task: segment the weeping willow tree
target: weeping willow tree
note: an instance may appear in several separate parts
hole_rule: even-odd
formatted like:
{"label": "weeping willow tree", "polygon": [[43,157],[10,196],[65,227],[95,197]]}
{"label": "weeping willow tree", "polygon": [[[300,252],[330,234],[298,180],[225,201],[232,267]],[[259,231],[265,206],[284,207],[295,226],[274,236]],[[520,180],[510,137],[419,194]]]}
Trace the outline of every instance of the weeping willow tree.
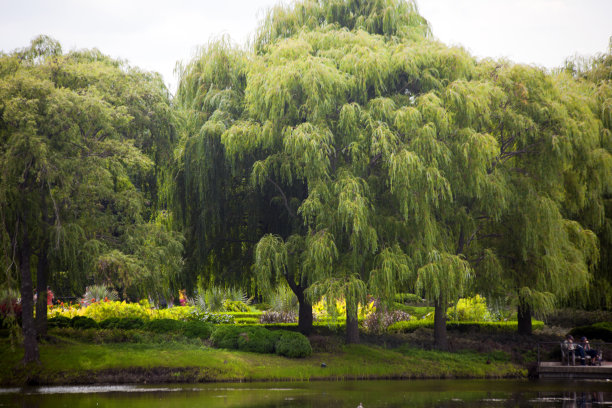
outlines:
{"label": "weeping willow tree", "polygon": [[[151,176],[152,169],[161,168],[164,151],[171,142],[172,131],[168,122],[170,110],[168,97],[158,76],[135,70],[96,51],[74,51],[65,55],[56,41],[44,36],[34,40],[30,47],[0,57],[0,221],[3,269],[18,272],[23,310],[24,363],[38,360],[36,334],[43,335],[46,327],[46,291],[48,282],[56,288],[66,283],[76,289],[68,295],[83,293],[85,283],[99,281],[125,291],[130,286],[140,288],[153,285],[157,289],[181,269],[182,238],[159,222],[148,222],[157,209],[146,202],[157,194],[144,186],[156,176]],[[37,312],[38,328],[33,321],[33,274],[36,278],[39,296]],[[112,271],[121,271],[117,276],[100,276]],[[142,152],[148,149],[151,156]]]}
{"label": "weeping willow tree", "polygon": [[574,293],[566,304],[599,309],[612,309],[612,164],[610,152],[612,152],[612,39],[611,37],[608,51],[588,58],[575,57],[567,60],[564,68],[558,77],[565,82],[577,79],[579,86],[572,98],[582,103],[582,107],[591,110],[600,123],[599,130],[600,139],[596,149],[590,151],[581,172],[566,180],[571,192],[570,199],[565,201],[566,212],[583,225],[596,232],[600,243],[600,261],[596,268],[588,293],[584,291]]}
{"label": "weeping willow tree", "polygon": [[184,148],[180,151],[183,195],[193,211],[185,223],[201,230],[205,244],[197,244],[203,266],[222,265],[220,255],[253,255],[256,280],[264,288],[276,279],[286,279],[303,303],[324,297],[330,301],[342,296],[347,302],[347,341],[358,341],[357,306],[370,293],[388,301],[399,288],[413,288],[435,303],[435,342],[438,347],[447,348],[445,317],[447,306],[468,290],[478,289],[501,297],[511,292],[524,322],[533,310],[544,311],[558,298],[584,285],[590,278],[589,268],[598,253],[592,233],[563,212],[568,179],[585,171],[584,155],[594,150],[593,116],[578,105],[578,93],[564,94],[563,89],[575,89],[574,82],[550,76],[538,69],[487,60],[478,62],[462,49],[444,46],[430,37],[429,27],[410,1],[348,1],[304,1],[271,9],[259,30],[252,53],[236,49],[224,41],[211,44],[183,70],[179,99],[188,112]]}

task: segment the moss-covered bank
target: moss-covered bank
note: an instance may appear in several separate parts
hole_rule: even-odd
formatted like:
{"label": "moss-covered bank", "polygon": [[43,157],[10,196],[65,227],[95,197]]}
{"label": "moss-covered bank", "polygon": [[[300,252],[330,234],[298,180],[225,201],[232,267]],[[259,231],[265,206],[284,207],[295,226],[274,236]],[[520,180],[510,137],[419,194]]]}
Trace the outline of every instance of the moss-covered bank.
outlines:
{"label": "moss-covered bank", "polygon": [[91,384],[232,381],[325,380],[403,378],[491,378],[524,377],[527,373],[525,369],[511,362],[509,356],[503,352],[483,353],[468,351],[449,353],[423,350],[406,346],[392,349],[375,346],[357,345],[345,346],[332,353],[318,352],[307,358],[293,359],[278,356],[217,349],[192,343],[140,343],[88,344],[79,342],[41,345],[41,365],[24,368],[18,366],[22,353],[21,349],[11,350],[7,342],[2,341],[0,351],[0,358],[3,363],[0,369],[0,383],[4,386],[16,386],[28,384]]}

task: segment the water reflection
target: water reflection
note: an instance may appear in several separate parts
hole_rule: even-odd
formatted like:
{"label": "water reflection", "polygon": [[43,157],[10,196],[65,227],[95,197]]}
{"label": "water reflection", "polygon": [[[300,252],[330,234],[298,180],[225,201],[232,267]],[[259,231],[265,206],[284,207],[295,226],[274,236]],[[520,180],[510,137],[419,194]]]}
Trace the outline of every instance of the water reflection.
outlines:
{"label": "water reflection", "polygon": [[218,407],[271,408],[290,407],[355,408],[359,406],[366,408],[422,407],[426,408],[545,407],[601,407],[612,406],[612,382],[551,382],[452,380],[428,381],[419,380],[415,381],[370,381],[287,383],[208,384],[151,386],[139,385],[80,387],[46,387],[5,390],[0,390],[0,407],[33,407],[46,408],[69,407],[132,407],[136,408],[179,407]]}

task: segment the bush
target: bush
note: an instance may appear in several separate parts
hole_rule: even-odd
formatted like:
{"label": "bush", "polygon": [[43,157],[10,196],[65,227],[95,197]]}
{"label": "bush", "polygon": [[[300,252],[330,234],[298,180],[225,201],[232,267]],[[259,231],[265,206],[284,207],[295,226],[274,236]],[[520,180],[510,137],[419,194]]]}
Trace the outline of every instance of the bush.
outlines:
{"label": "bush", "polygon": [[590,340],[594,339],[601,340],[605,342],[612,342],[612,322],[602,322],[587,326],[582,326],[572,329],[569,333],[578,338],[585,336]]}
{"label": "bush", "polygon": [[249,308],[245,303],[241,301],[231,300],[225,300],[223,303],[223,309],[228,312],[248,312]]}
{"label": "bush", "polygon": [[145,320],[138,318],[109,318],[102,321],[99,324],[102,329],[116,329],[129,330],[142,329],[145,325]]}
{"label": "bush", "polygon": [[386,331],[389,326],[397,322],[404,321],[410,321],[411,317],[409,314],[401,310],[385,311],[379,309],[374,313],[370,314],[363,322],[363,326],[366,331],[370,333],[382,333]]}
{"label": "bush", "polygon": [[76,316],[70,320],[70,327],[77,329],[91,329],[95,328],[95,329],[99,328],[99,326],[97,322],[91,318],[84,316]]}
{"label": "bush", "polygon": [[61,328],[70,327],[71,321],[72,320],[68,318],[63,316],[55,316],[57,317],[49,318],[48,321],[48,327],[51,328]]}
{"label": "bush", "polygon": [[202,321],[211,323],[216,324],[234,324],[235,320],[233,315],[227,314],[220,314],[205,312],[203,312],[195,308],[190,314],[188,319],[191,320]]}
{"label": "bush", "polygon": [[278,335],[272,334],[274,333],[262,327],[255,326],[245,330],[238,335],[237,341],[238,349],[244,351],[260,353],[274,353],[275,349],[275,344],[278,339]]}
{"label": "bush", "polygon": [[146,324],[145,329],[152,332],[159,333],[164,333],[181,331],[183,328],[183,322],[177,320],[169,319],[155,319],[151,320]]}
{"label": "bush", "polygon": [[284,312],[282,311],[266,311],[259,316],[259,322],[263,324],[272,323],[297,323],[297,318],[296,313],[293,311]]}
{"label": "bush", "polygon": [[245,332],[245,328],[240,326],[228,325],[226,326],[218,326],[213,332],[210,338],[214,346],[218,348],[233,349],[238,349],[238,338],[241,333]]}
{"label": "bush", "polygon": [[211,334],[213,330],[213,325],[210,323],[202,321],[189,321],[184,323],[184,333],[185,337],[206,339],[210,338]]}
{"label": "bush", "polygon": [[[447,329],[450,331],[468,332],[508,333],[512,333],[517,331],[518,326],[516,321],[512,321],[508,322],[447,322]],[[420,328],[428,328],[432,329],[435,326],[433,320],[416,320],[414,321],[407,321],[395,323],[388,327],[388,331],[403,333],[408,333],[413,332]],[[534,330],[545,327],[542,321],[533,320],[532,325]]]}
{"label": "bush", "polygon": [[491,320],[490,314],[488,310],[485,298],[478,295],[470,298],[463,298],[459,299],[455,306],[447,309],[448,320],[457,321],[486,321]]}
{"label": "bush", "polygon": [[312,355],[312,348],[309,341],[303,334],[289,331],[283,331],[280,333],[276,333],[277,337],[279,334],[280,336],[275,346],[276,354],[288,357],[295,358],[306,357]]}

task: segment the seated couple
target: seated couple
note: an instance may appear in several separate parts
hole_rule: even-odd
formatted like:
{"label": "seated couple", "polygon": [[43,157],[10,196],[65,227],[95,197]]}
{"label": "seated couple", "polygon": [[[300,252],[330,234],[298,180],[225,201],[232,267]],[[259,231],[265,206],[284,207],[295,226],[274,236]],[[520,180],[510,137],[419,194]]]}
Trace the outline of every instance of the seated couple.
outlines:
{"label": "seated couple", "polygon": [[585,365],[586,358],[587,354],[591,360],[591,364],[595,364],[595,362],[601,362],[602,358],[602,354],[597,350],[591,348],[588,340],[585,336],[581,337],[580,342],[576,344],[572,335],[568,334],[566,337],[565,344],[568,351],[576,354],[580,357],[581,361],[581,365]]}

